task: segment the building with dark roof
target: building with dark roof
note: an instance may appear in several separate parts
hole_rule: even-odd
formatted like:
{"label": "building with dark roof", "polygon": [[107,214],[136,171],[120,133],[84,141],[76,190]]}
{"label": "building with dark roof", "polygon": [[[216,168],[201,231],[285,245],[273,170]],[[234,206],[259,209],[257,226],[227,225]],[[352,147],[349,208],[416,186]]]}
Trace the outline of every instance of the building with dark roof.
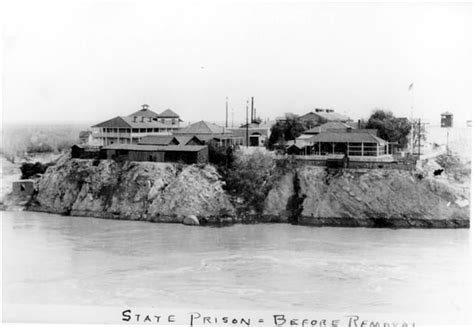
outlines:
{"label": "building with dark roof", "polygon": [[153,145],[204,145],[205,142],[201,140],[195,136],[191,135],[147,135],[140,140],[138,144]]}
{"label": "building with dark roof", "polygon": [[329,122],[339,122],[346,123],[352,121],[348,116],[340,114],[336,112],[332,109],[315,109],[315,110],[304,115],[298,117],[298,121],[300,121],[305,127],[311,128]]}
{"label": "building with dark roof", "polygon": [[226,146],[238,144],[242,142],[241,137],[235,137],[232,132],[224,127],[205,121],[200,121],[179,130],[173,132],[173,136],[195,136],[200,140],[207,144],[212,143],[222,146]]}
{"label": "building with dark roof", "polygon": [[190,145],[158,145],[136,144],[112,144],[101,148],[101,158],[119,161],[139,161],[162,162],[180,162],[188,164],[201,163],[207,163],[209,159],[208,149],[207,145],[200,146]]}
{"label": "building with dark roof", "polygon": [[366,129],[331,129],[308,137],[309,133],[305,138],[287,142],[287,149],[291,148],[291,152],[295,154],[312,155],[323,155],[346,154],[349,156],[363,157],[367,156],[372,157],[377,157],[389,154],[389,142],[379,138],[374,130]]}
{"label": "building with dark roof", "polygon": [[71,157],[73,158],[86,159],[99,159],[100,157],[100,146],[89,145],[85,144],[74,144],[71,148]]}
{"label": "building with dark roof", "polygon": [[338,130],[340,129],[344,130],[345,129],[352,128],[351,126],[345,123],[337,121],[333,121],[335,122],[328,122],[323,124],[304,131],[303,134],[319,134],[319,133],[328,131],[330,129],[334,129]]}
{"label": "building with dark roof", "polygon": [[92,136],[101,145],[107,145],[117,143],[130,144],[137,144],[144,135],[169,135],[180,128],[179,126],[180,120],[178,115],[172,111],[168,109],[162,113],[158,114],[149,109],[147,105],[142,105],[142,109],[127,116],[118,116],[100,123],[92,126]]}

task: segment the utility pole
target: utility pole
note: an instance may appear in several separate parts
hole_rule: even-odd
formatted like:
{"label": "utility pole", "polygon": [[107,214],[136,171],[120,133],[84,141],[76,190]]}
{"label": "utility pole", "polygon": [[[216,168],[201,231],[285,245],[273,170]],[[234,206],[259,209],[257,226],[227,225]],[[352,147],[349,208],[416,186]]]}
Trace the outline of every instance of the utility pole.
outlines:
{"label": "utility pole", "polygon": [[449,141],[448,143],[449,139],[449,128],[447,128],[447,135],[446,148],[446,152],[449,156],[449,146],[448,148]]}
{"label": "utility pole", "polygon": [[234,108],[232,108],[231,111],[231,125],[233,129],[234,126]]}
{"label": "utility pole", "polygon": [[226,120],[225,127],[228,128],[228,97],[226,97]]}
{"label": "utility pole", "polygon": [[421,156],[421,119],[419,119],[418,126],[418,155]]}
{"label": "utility pole", "polygon": [[410,135],[410,152],[413,156],[414,148],[414,122],[413,117],[414,97],[414,89],[413,91],[414,82],[413,82],[409,85],[408,90],[410,93],[411,91],[411,107],[410,122],[411,126]]}
{"label": "utility pole", "polygon": [[250,123],[253,123],[255,119],[254,114],[254,99],[255,98],[251,97],[251,119]]}
{"label": "utility pole", "polygon": [[[418,122],[416,123],[418,128],[418,134],[416,138],[417,142],[418,150],[418,155],[422,156],[421,155],[421,146],[422,136],[421,131],[422,131],[421,127],[423,126],[423,130],[425,127],[425,125],[429,125],[429,122],[421,122],[421,118],[418,118]],[[416,144],[415,142],[414,145]]]}
{"label": "utility pole", "polygon": [[248,120],[248,116],[249,102],[247,99],[246,108],[246,146],[248,149],[248,123],[249,125]]}

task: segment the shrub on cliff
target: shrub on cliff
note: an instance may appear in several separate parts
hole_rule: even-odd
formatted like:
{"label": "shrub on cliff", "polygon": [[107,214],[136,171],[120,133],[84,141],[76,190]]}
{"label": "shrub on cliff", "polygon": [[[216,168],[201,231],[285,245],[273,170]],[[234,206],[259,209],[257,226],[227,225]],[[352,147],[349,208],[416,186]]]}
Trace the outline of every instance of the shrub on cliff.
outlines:
{"label": "shrub on cliff", "polygon": [[263,212],[264,202],[270,190],[280,178],[282,174],[286,172],[289,168],[288,162],[283,163],[275,161],[271,155],[257,151],[249,155],[241,155],[236,157],[232,165],[223,176],[226,183],[226,190],[232,195],[242,198],[249,209],[252,209],[259,213]]}
{"label": "shrub on cliff", "polygon": [[209,143],[209,162],[214,165],[218,168],[219,172],[224,173],[224,169],[225,170],[232,166],[235,158],[234,155],[234,151],[233,147],[229,146],[219,146],[214,143]]}
{"label": "shrub on cliff", "polygon": [[20,168],[22,174],[21,179],[29,179],[37,174],[44,174],[48,167],[53,165],[53,163],[48,163],[44,164],[40,162],[35,162],[37,163],[23,163]]}
{"label": "shrub on cliff", "polygon": [[471,170],[470,168],[470,164],[463,164],[460,158],[452,154],[442,154],[437,156],[435,160],[440,166],[444,168],[446,172],[450,174],[458,181],[463,181],[470,177]]}

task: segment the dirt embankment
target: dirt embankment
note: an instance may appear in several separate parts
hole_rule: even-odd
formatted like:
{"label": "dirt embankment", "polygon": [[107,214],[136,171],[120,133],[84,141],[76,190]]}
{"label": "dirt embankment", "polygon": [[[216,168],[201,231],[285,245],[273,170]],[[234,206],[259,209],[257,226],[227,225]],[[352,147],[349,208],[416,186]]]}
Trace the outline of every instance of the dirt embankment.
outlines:
{"label": "dirt embankment", "polygon": [[461,183],[446,175],[434,176],[431,171],[413,172],[390,170],[345,170],[332,172],[320,167],[299,167],[283,175],[274,185],[266,197],[262,213],[258,216],[251,209],[238,215],[235,204],[243,202],[226,194],[221,178],[213,166],[182,166],[164,163],[142,162],[129,162],[122,164],[107,160],[98,161],[74,159],[63,157],[39,179],[36,186],[37,191],[28,205],[28,209],[63,214],[119,219],[142,220],[158,222],[182,222],[188,215],[195,215],[202,224],[217,224],[241,222],[282,222],[320,226],[333,226],[450,228],[469,227],[469,202],[470,196],[469,181]]}

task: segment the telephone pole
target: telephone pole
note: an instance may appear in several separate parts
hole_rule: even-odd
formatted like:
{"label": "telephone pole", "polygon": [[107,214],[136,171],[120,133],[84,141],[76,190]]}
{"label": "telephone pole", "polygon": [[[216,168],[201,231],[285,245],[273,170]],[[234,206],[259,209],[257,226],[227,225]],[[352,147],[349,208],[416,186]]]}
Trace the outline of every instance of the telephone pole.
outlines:
{"label": "telephone pole", "polygon": [[251,97],[251,119],[250,123],[253,123],[255,119],[254,114],[254,99],[255,98]]}
{"label": "telephone pole", "polygon": [[228,97],[226,97],[226,121],[225,126],[227,129],[228,125]]}
{"label": "telephone pole", "polygon": [[249,125],[248,118],[248,112],[249,106],[249,102],[247,99],[246,108],[246,146],[248,149],[248,123]]}

